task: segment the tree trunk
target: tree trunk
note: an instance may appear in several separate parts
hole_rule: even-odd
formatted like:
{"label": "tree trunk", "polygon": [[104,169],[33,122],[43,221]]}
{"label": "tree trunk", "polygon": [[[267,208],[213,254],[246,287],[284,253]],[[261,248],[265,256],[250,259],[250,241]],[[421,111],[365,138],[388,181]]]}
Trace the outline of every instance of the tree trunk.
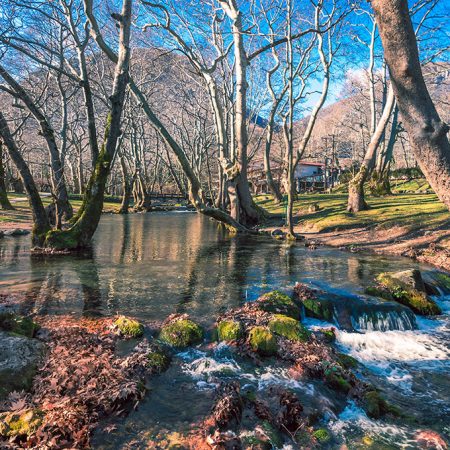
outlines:
{"label": "tree trunk", "polygon": [[43,243],[47,233],[50,229],[50,227],[47,216],[32,175],[27,164],[21,155],[14,141],[5,118],[0,111],[0,137],[8,150],[11,159],[16,166],[26,191],[29,202],[32,212],[33,221],[32,242],[34,246],[39,246]]}
{"label": "tree trunk", "polygon": [[52,172],[52,182],[53,192],[56,198],[57,209],[59,214],[63,215],[67,221],[73,216],[73,210],[70,204],[64,178],[64,171],[61,162],[60,156],[53,129],[45,116],[39,108],[21,85],[14,80],[4,67],[0,66],[0,74],[11,87],[16,95],[23,101],[31,113],[39,123],[42,135],[46,141],[50,156],[50,161]]}
{"label": "tree trunk", "polygon": [[364,198],[364,184],[372,172],[375,161],[376,152],[382,139],[394,106],[395,98],[392,86],[390,86],[388,98],[381,117],[378,123],[374,134],[373,134],[359,172],[349,183],[349,190],[347,211],[355,213],[369,208]]}
{"label": "tree trunk", "polygon": [[267,183],[269,190],[272,194],[276,203],[281,203],[283,199],[280,190],[278,186],[275,182],[273,178],[272,173],[270,162],[270,155],[272,144],[276,109],[277,108],[273,107],[270,114],[266,134],[266,139],[264,157],[264,169]]}
{"label": "tree trunk", "polygon": [[122,187],[123,191],[122,200],[120,208],[118,212],[120,214],[128,214],[132,192],[132,187],[134,180],[130,180],[125,160],[123,154],[120,157],[120,163],[122,175]]}
{"label": "tree trunk", "polygon": [[426,86],[421,69],[416,38],[409,13],[407,0],[372,0],[371,4],[375,13],[384,50],[384,56],[389,68],[391,82],[396,96],[398,105],[402,118],[402,123],[408,134],[413,151],[421,169],[432,187],[442,202],[450,209],[450,145],[447,135],[449,128],[440,118],[432,101]]}
{"label": "tree trunk", "polygon": [[4,210],[13,210],[15,209],[10,202],[7,195],[6,182],[5,172],[3,162],[3,149],[2,142],[0,142],[0,207]]}
{"label": "tree trunk", "polygon": [[130,37],[131,12],[132,0],[123,0],[122,11],[120,15],[114,13],[113,17],[117,19],[120,26],[119,45],[119,53],[115,71],[112,93],[110,98],[111,106],[106,125],[104,142],[99,154],[85,193],[82,208],[83,212],[71,228],[67,230],[55,230],[47,234],[47,238],[45,242],[45,247],[51,249],[65,249],[74,250],[90,246],[91,240],[97,228],[101,215],[103,207],[105,188],[111,165],[116,149],[118,139],[121,132],[120,128],[126,90],[129,78],[129,69],[130,49],[129,45]]}

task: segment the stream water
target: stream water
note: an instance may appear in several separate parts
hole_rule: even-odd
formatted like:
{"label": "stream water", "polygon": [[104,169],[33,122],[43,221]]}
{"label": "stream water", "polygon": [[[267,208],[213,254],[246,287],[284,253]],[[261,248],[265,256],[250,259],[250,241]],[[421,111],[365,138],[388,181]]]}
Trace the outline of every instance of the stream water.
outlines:
{"label": "stream water", "polygon": [[[361,298],[364,290],[380,272],[404,270],[417,267],[425,274],[432,271],[431,267],[416,264],[409,259],[350,253],[328,248],[308,249],[299,244],[290,244],[259,236],[230,237],[218,230],[214,223],[194,213],[153,213],[127,216],[103,216],[97,232],[91,256],[45,259],[30,257],[29,236],[0,239],[0,292],[25,292],[31,300],[27,306],[36,314],[112,315],[122,313],[145,321],[160,320],[175,312],[186,312],[208,328],[225,309],[256,299],[263,292],[278,289],[291,293],[295,281],[307,282],[354,302],[351,319],[355,330],[339,329],[336,346],[362,363],[360,375],[381,388],[387,398],[409,414],[410,421],[372,421],[355,404],[329,405],[314,385],[291,380],[282,366],[252,367],[247,361],[239,360],[223,345],[210,350],[194,349],[178,354],[169,370],[151,381],[151,391],[137,411],[117,423],[117,431],[112,434],[100,433],[95,438],[95,448],[121,448],[135,441],[138,448],[145,448],[145,442],[159,433],[169,435],[185,431],[210,411],[216,384],[223,379],[238,378],[244,388],[263,392],[272,385],[283,384],[298,392],[303,403],[321,405],[326,423],[335,436],[329,448],[339,448],[343,442],[351,448],[367,448],[369,438],[375,441],[373,448],[421,448],[420,435],[427,430],[435,430],[448,440],[450,436],[450,376],[449,321],[450,297],[439,297],[437,301],[445,313],[441,316],[427,319],[419,318],[401,309],[383,310],[374,299]],[[306,320],[309,327],[320,325],[316,320]]]}

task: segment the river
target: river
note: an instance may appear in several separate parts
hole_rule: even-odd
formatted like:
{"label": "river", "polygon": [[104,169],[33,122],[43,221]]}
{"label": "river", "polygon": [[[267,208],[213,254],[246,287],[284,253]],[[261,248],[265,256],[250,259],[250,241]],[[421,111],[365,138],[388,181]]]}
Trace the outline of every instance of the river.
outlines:
{"label": "river", "polygon": [[[306,282],[325,290],[357,298],[380,272],[419,268],[424,274],[434,269],[406,258],[377,256],[321,247],[309,250],[299,243],[290,244],[262,236],[229,236],[209,220],[197,214],[185,212],[137,214],[127,216],[103,215],[94,240],[92,255],[46,258],[30,257],[30,237],[3,238],[0,242],[0,292],[25,292],[30,300],[26,307],[34,314],[108,315],[125,314],[144,321],[161,320],[173,312],[187,313],[206,327],[211,326],[217,316],[226,309],[255,299],[263,293],[277,288],[291,294],[295,282]],[[425,319],[416,317],[413,327],[404,326],[405,320],[384,315],[369,321],[359,314],[357,331],[338,330],[336,346],[362,363],[361,376],[381,387],[390,400],[407,412],[412,420],[389,422],[370,420],[352,401],[342,406],[340,413],[330,410],[325,414],[326,424],[335,436],[334,446],[345,442],[351,448],[363,448],[368,437],[390,448],[421,448],[417,440],[420,430],[432,429],[449,438],[450,393],[449,298],[441,297],[436,300],[445,312],[440,317]],[[145,438],[158,432],[173,433],[180,432],[209,411],[214,393],[214,380],[233,377],[261,391],[276,383],[288,385],[307,401],[315,396],[314,386],[292,381],[281,368],[268,367],[256,369],[233,357],[224,345],[208,352],[192,350],[178,354],[170,370],[154,380],[151,392],[142,405],[125,420],[118,424],[118,435],[112,439],[100,432],[95,438],[96,448],[118,448],[135,439],[145,442]],[[307,318],[306,323],[310,328],[321,324]]]}

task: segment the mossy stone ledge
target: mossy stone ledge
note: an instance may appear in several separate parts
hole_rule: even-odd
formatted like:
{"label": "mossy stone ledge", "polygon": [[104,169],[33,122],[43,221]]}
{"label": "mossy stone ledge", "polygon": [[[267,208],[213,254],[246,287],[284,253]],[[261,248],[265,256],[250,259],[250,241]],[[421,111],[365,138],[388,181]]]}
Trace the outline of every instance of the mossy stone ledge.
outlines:
{"label": "mossy stone ledge", "polygon": [[8,412],[0,414],[0,436],[7,438],[24,438],[33,434],[42,422],[43,415],[42,411],[35,409],[36,410],[30,409],[29,410],[17,412]]}
{"label": "mossy stone ledge", "polygon": [[162,326],[161,331],[159,336],[162,341],[174,347],[183,348],[200,343],[203,339],[204,333],[202,328],[197,324],[191,320],[186,318],[177,318]]}
{"label": "mossy stone ledge", "polygon": [[219,341],[231,341],[239,339],[243,336],[243,329],[241,323],[237,321],[233,320],[222,320],[217,327],[217,333]]}
{"label": "mossy stone ledge", "polygon": [[261,310],[269,313],[285,315],[294,319],[300,319],[300,307],[294,303],[290,297],[283,293],[279,291],[272,291],[261,296],[257,301],[258,308]]}
{"label": "mossy stone ledge", "polygon": [[250,330],[249,335],[249,343],[253,350],[259,354],[263,356],[274,356],[277,352],[277,343],[276,338],[269,328],[262,326],[256,326]]}
{"label": "mossy stone ledge", "polygon": [[171,357],[163,350],[159,348],[155,348],[148,353],[147,356],[148,361],[147,366],[151,371],[153,373],[159,374],[167,370],[169,366],[171,361]]}
{"label": "mossy stone ledge", "polygon": [[310,336],[310,332],[298,321],[292,318],[282,315],[276,314],[273,319],[268,322],[268,328],[274,333],[278,335],[294,341],[301,341],[306,342]]}
{"label": "mossy stone ledge", "polygon": [[0,330],[1,330],[28,337],[32,338],[39,329],[40,328],[38,324],[34,322],[31,318],[22,316],[9,312],[0,313]]}
{"label": "mossy stone ledge", "polygon": [[121,336],[125,338],[138,338],[142,336],[144,332],[144,326],[137,321],[124,316],[120,316],[113,322],[113,328],[116,333]]}
{"label": "mossy stone ledge", "polygon": [[377,419],[388,413],[398,417],[400,414],[399,410],[394,406],[388,403],[381,395],[378,391],[374,390],[365,393],[363,397],[363,407],[367,414],[370,418]]}
{"label": "mossy stone ledge", "polygon": [[389,273],[382,273],[377,277],[377,281],[384,290],[380,291],[379,296],[386,299],[396,301],[410,308],[414,313],[427,316],[441,314],[441,310],[437,304],[423,292],[413,288],[393,276]]}

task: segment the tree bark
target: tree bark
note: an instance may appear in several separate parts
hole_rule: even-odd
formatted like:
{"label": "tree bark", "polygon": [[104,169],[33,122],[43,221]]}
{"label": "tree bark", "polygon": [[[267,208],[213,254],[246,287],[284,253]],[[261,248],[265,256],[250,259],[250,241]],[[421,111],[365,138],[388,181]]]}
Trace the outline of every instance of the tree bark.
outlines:
{"label": "tree bark", "polygon": [[7,149],[12,160],[16,166],[26,191],[29,202],[32,212],[33,221],[32,242],[34,246],[40,246],[44,242],[46,235],[50,228],[46,212],[33,178],[28,166],[16,145],[4,116],[0,113],[0,137]]}
{"label": "tree bark", "polygon": [[50,156],[50,160],[52,172],[52,182],[53,192],[56,198],[57,210],[59,215],[63,216],[67,221],[73,216],[73,210],[70,204],[64,178],[64,171],[61,162],[60,155],[56,141],[54,131],[47,119],[40,109],[21,85],[15,81],[13,77],[8,73],[4,67],[0,65],[0,74],[11,87],[14,92],[25,104],[31,113],[39,123],[42,135],[46,141]]}
{"label": "tree bark", "polygon": [[441,120],[431,99],[424,80],[421,68],[416,38],[409,13],[407,0],[372,0],[372,5],[378,25],[383,46],[385,59],[389,67],[390,77],[402,118],[402,124],[408,133],[412,149],[420,167],[432,187],[442,202],[450,209],[450,144],[447,134],[449,130],[448,125]]}
{"label": "tree bark", "polygon": [[364,197],[364,184],[372,172],[375,161],[376,152],[382,139],[395,103],[395,98],[392,85],[389,90],[388,98],[381,117],[378,123],[374,134],[373,134],[360,169],[356,176],[349,183],[349,190],[347,211],[355,213],[363,210],[367,210],[368,206]]}
{"label": "tree bark", "polygon": [[1,140],[0,142],[0,207],[4,210],[13,210],[15,209],[10,202],[7,195],[6,182],[5,172],[3,162],[3,146]]}
{"label": "tree bark", "polygon": [[126,165],[125,159],[122,154],[120,157],[120,163],[122,175],[122,187],[123,191],[122,200],[120,208],[118,212],[120,214],[128,214],[132,192],[132,188],[134,180],[130,180],[128,171]]}
{"label": "tree bark", "polygon": [[48,233],[44,246],[49,249],[59,250],[63,249],[72,250],[89,247],[93,236],[97,228],[101,215],[103,207],[105,188],[111,165],[116,149],[118,139],[121,133],[120,126],[126,91],[129,79],[129,69],[130,49],[129,45],[130,33],[132,0],[123,0],[122,11],[120,15],[114,14],[120,26],[119,43],[119,52],[115,72],[112,93],[110,99],[111,106],[106,125],[104,142],[99,154],[85,193],[82,208],[82,213],[72,227],[67,230],[55,230]]}

